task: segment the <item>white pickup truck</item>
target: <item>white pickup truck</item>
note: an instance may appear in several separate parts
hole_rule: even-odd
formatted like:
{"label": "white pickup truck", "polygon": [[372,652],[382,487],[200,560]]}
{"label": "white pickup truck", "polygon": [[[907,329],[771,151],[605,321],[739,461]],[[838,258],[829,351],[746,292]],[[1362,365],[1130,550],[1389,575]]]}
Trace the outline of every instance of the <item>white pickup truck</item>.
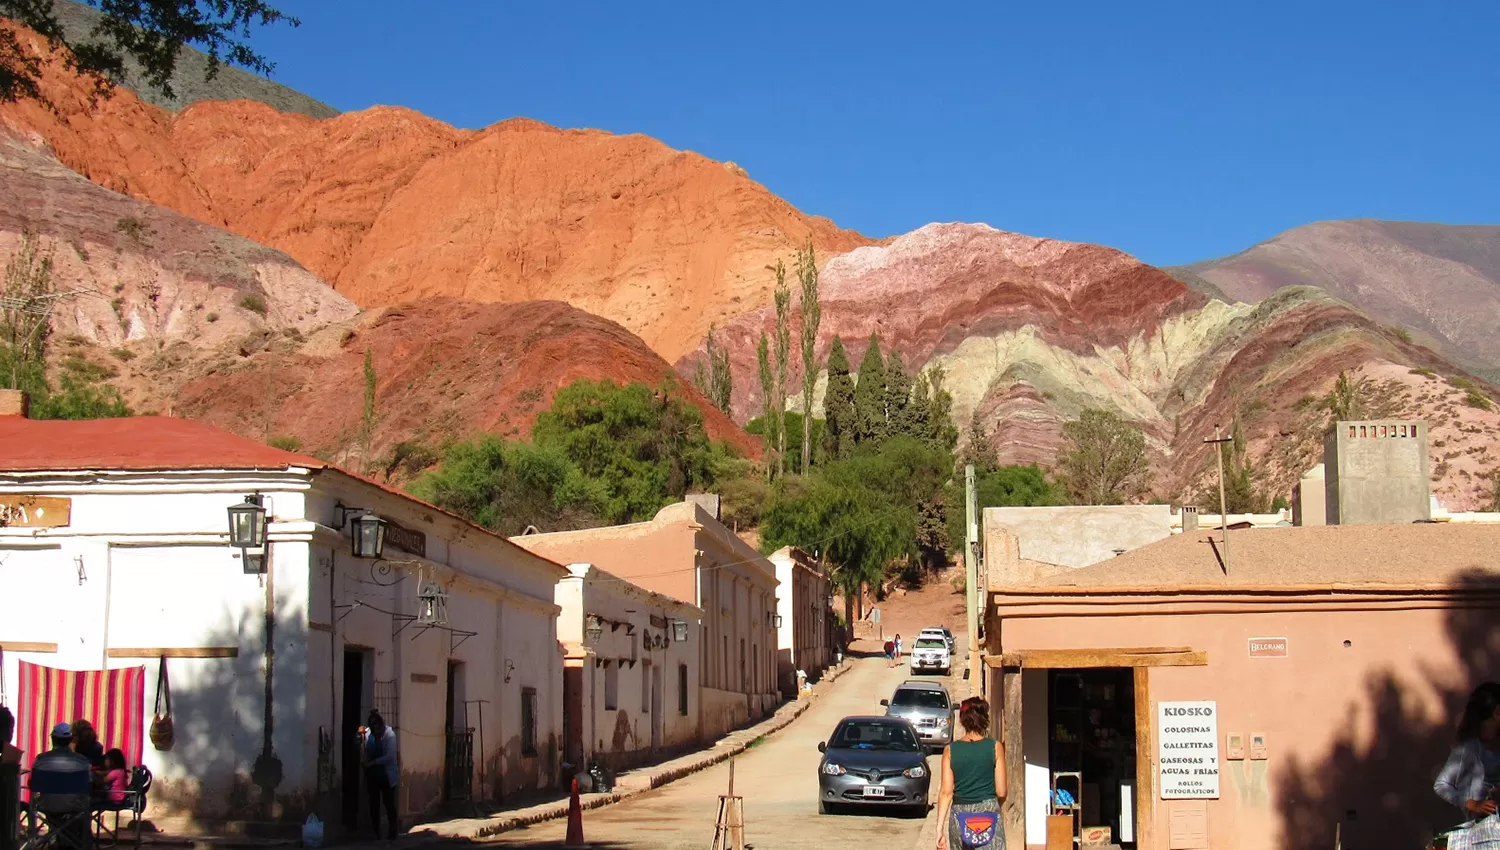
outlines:
{"label": "white pickup truck", "polygon": [[924,671],[935,671],[947,676],[951,668],[951,651],[949,643],[942,636],[923,634],[918,637],[910,654],[910,666],[913,673]]}

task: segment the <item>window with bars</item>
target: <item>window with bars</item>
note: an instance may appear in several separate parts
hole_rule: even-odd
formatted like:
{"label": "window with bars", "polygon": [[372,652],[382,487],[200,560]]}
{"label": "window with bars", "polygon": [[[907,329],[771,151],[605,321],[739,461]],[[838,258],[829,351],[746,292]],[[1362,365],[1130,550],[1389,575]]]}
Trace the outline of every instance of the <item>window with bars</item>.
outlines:
{"label": "window with bars", "polygon": [[521,709],[522,755],[532,757],[537,756],[537,692],[535,688],[526,687],[521,689]]}
{"label": "window with bars", "polygon": [[401,730],[399,707],[399,692],[397,680],[384,681],[376,680],[374,684],[374,708],[381,716],[387,726],[393,729]]}

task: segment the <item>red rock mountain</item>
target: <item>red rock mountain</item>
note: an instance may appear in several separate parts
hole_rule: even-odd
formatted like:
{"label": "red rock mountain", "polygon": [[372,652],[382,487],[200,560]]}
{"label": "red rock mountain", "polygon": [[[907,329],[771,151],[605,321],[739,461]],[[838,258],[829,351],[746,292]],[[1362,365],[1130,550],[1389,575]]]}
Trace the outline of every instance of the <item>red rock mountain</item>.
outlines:
{"label": "red rock mountain", "polygon": [[[176,115],[148,105],[126,90],[92,109],[84,86],[53,61],[42,86],[56,111],[31,102],[0,106],[0,125],[44,139],[62,163],[107,188],[169,208],[283,251],[364,308],[439,296],[498,303],[553,298],[619,322],[669,359],[691,349],[709,325],[768,300],[772,281],[765,267],[810,238],[823,254],[843,252],[871,240],[795,209],[734,167],[639,136],[618,136],[596,130],[563,130],[528,120],[508,120],[479,131],[460,130],[404,109],[381,107],[320,120],[247,101],[195,103]],[[22,33],[30,48],[44,54],[46,45],[32,33]]]}
{"label": "red rock mountain", "polygon": [[1232,256],[1167,270],[1192,285],[1237,301],[1258,302],[1284,286],[1316,286],[1439,352],[1460,365],[1497,381],[1500,377],[1500,226],[1465,226],[1368,220],[1320,222],[1293,229]]}
{"label": "red rock mountain", "polygon": [[[1321,420],[1315,406],[1341,369],[1366,374],[1385,414],[1420,416],[1446,432],[1433,438],[1434,489],[1452,509],[1474,508],[1488,501],[1485,477],[1498,471],[1491,450],[1500,447],[1500,415],[1465,403],[1466,391],[1442,379],[1462,372],[1430,350],[1411,344],[1351,307],[1311,288],[1285,289],[1254,305],[1210,300],[1171,277],[1116,250],[1002,232],[983,225],[938,224],[828,260],[822,274],[821,360],[835,335],[843,338],[855,369],[874,331],[885,348],[899,351],[908,370],[942,366],[959,426],[977,420],[1007,462],[1055,464],[1063,423],[1089,406],[1117,411],[1146,429],[1157,463],[1157,494],[1175,499],[1203,492],[1212,460],[1202,438],[1240,418],[1270,492],[1286,494],[1299,475],[1318,461]],[[768,307],[748,313],[721,329],[735,378],[734,414],[743,422],[762,409],[754,346],[775,320]],[[691,375],[702,358],[702,348],[678,360],[678,372]],[[800,387],[800,366],[794,356],[791,383]],[[813,410],[821,406],[821,379]]]}

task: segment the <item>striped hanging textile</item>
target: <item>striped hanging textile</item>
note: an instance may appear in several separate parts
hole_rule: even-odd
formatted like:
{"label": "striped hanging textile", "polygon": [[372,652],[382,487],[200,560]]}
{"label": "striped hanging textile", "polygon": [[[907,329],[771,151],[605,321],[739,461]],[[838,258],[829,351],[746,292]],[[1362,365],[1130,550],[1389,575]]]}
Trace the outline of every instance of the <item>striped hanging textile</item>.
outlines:
{"label": "striped hanging textile", "polygon": [[130,766],[140,765],[145,737],[145,714],[144,701],[145,667],[136,667],[107,670],[71,671],[37,665],[24,661],[19,661],[19,690],[14,709],[17,719],[17,744],[25,750],[24,760],[28,766],[37,755],[50,749],[50,731],[58,723],[71,723],[80,718],[89,720],[94,726],[105,750],[120,748]]}

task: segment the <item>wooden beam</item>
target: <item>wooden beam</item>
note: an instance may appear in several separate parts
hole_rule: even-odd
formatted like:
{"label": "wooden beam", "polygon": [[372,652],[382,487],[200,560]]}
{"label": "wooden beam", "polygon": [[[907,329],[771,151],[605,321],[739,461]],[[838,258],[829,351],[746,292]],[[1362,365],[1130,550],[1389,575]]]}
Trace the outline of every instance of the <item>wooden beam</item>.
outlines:
{"label": "wooden beam", "polygon": [[1047,649],[1021,650],[987,658],[987,663],[992,667],[1038,669],[1173,666],[1207,666],[1207,652],[1193,650],[1189,647],[1148,647],[1143,648],[1093,649]]}
{"label": "wooden beam", "polygon": [[334,625],[315,621],[309,621],[308,625],[310,630],[328,633],[333,633],[335,630]]}
{"label": "wooden beam", "polygon": [[182,647],[178,648],[110,648],[107,653],[109,658],[194,658],[198,659],[215,658],[234,658],[239,656],[239,647]]}
{"label": "wooden beam", "polygon": [[1012,848],[1024,848],[1026,844],[1025,805],[1025,772],[1023,742],[1023,726],[1022,675],[1020,671],[1007,669],[1003,674],[1003,695],[1002,700],[1007,796],[1002,807],[1002,820],[1006,846]]}
{"label": "wooden beam", "polygon": [[1155,755],[1153,735],[1154,717],[1149,687],[1149,667],[1137,667],[1133,670],[1134,678],[1134,691],[1136,759],[1135,847],[1157,846],[1153,843],[1154,809],[1155,796],[1154,787],[1154,771]]}
{"label": "wooden beam", "polygon": [[5,640],[0,642],[0,650],[19,652],[54,653],[58,651],[57,643],[16,641]]}

